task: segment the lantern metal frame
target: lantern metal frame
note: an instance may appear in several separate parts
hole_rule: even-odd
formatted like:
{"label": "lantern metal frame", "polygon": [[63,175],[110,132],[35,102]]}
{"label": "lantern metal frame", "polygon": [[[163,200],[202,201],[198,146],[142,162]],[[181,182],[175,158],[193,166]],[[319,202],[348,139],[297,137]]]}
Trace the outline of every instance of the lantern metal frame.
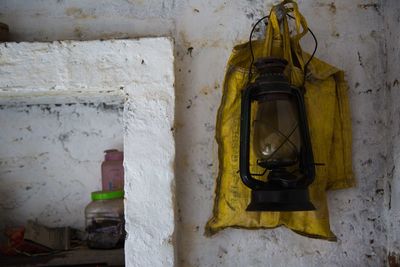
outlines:
{"label": "lantern metal frame", "polygon": [[[314,181],[315,175],[315,167],[304,101],[304,91],[290,84],[283,73],[287,61],[283,59],[269,58],[262,58],[254,63],[259,74],[255,81],[251,83],[242,91],[241,106],[240,139],[240,176],[244,184],[251,189],[251,201],[246,211],[299,211],[314,210],[315,208],[309,199],[308,186]],[[301,145],[299,154],[298,169],[300,175],[296,176],[282,168],[275,169],[271,168],[269,172],[267,181],[262,181],[252,177],[258,175],[250,173],[250,147],[251,111],[252,103],[263,99],[274,94],[284,94],[293,98],[297,104],[298,124],[300,132]]]}

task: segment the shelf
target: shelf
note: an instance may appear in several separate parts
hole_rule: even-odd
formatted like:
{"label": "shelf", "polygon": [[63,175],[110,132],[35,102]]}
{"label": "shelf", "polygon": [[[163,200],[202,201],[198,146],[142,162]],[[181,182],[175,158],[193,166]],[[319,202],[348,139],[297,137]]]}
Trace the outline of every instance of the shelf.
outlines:
{"label": "shelf", "polygon": [[31,257],[25,256],[0,256],[0,266],[5,267],[23,267],[27,266],[56,267],[66,266],[70,267],[74,267],[78,266],[82,267],[87,266],[96,266],[100,267],[105,266],[124,266],[124,249],[100,250],[90,249],[86,247],[80,247],[72,250],[58,253],[52,255]]}

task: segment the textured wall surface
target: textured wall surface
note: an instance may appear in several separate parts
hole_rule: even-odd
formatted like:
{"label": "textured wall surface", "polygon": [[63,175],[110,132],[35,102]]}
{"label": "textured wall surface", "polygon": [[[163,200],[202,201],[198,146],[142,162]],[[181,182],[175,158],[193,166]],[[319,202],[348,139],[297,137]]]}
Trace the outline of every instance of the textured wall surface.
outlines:
{"label": "textured wall surface", "polygon": [[173,136],[174,114],[174,67],[172,42],[166,38],[152,38],[150,39],[107,41],[37,43],[8,43],[0,46],[0,122],[2,126],[0,132],[1,151],[0,156],[0,228],[24,224],[27,219],[37,219],[42,223],[52,226],[68,225],[83,228],[84,208],[90,201],[90,192],[101,189],[100,165],[103,157],[102,151],[109,148],[124,148],[125,186],[125,215],[128,237],[125,244],[127,253],[125,259],[128,266],[173,266],[175,257],[173,248],[174,232],[174,168],[175,148]]}
{"label": "textured wall surface", "polygon": [[103,151],[110,148],[122,149],[123,141],[122,106],[114,106],[79,104],[57,104],[10,107],[1,106],[0,115],[0,174],[0,229],[21,225],[25,225],[28,219],[36,220],[49,226],[71,226],[84,229],[84,208],[90,201],[90,193],[101,189],[101,177],[100,166],[103,159]]}
{"label": "textured wall surface", "polygon": [[385,26],[386,40],[387,62],[386,84],[385,88],[388,92],[387,99],[387,104],[389,108],[388,121],[388,137],[387,142],[390,159],[387,165],[387,176],[388,176],[386,188],[387,192],[385,206],[387,213],[386,215],[388,227],[388,240],[389,266],[400,266],[400,107],[399,103],[400,99],[400,69],[399,65],[400,55],[400,33],[398,29],[400,22],[400,4],[394,0],[387,0],[385,6]]}
{"label": "textured wall surface", "polygon": [[[131,74],[130,79],[135,82],[126,85],[125,90],[128,97],[124,106],[124,138],[125,158],[124,163],[126,172],[125,181],[125,215],[128,238],[125,244],[125,257],[127,266],[173,266],[175,261],[174,240],[175,221],[174,217],[175,201],[175,177],[174,173],[175,153],[175,143],[173,135],[175,97],[174,86],[174,62],[172,41],[165,38],[154,38],[132,43],[139,44],[137,48],[130,51],[143,57],[145,61],[138,61],[137,65],[131,68],[127,67],[125,71]],[[115,61],[116,65],[124,66],[121,62]]]}
{"label": "textured wall surface", "polygon": [[[386,1],[347,0],[325,1],[321,0],[299,1],[300,8],[319,41],[317,56],[345,70],[350,88],[354,145],[354,169],[358,184],[357,188],[329,193],[329,202],[332,228],[339,238],[337,243],[315,240],[299,236],[285,229],[251,231],[232,229],[223,231],[211,238],[203,237],[204,226],[212,211],[215,181],[218,165],[214,137],[216,112],[219,105],[225,64],[233,45],[247,40],[252,24],[269,10],[274,1],[270,0],[229,1],[217,0],[169,0],[126,0],[106,1],[84,0],[79,2],[34,0],[27,3],[23,1],[1,1],[0,6],[0,21],[8,23],[15,40],[41,40],[113,38],[168,35],[175,39],[176,107],[176,120],[174,128],[176,144],[176,170],[178,214],[177,244],[178,262],[181,266],[382,266],[386,263],[387,225],[384,196],[389,194],[386,182],[391,174],[388,138],[388,99],[396,95],[388,96],[385,71],[399,61],[395,58],[386,65],[386,59],[384,15]],[[398,23],[398,10],[393,8],[387,19],[393,33]],[[309,36],[304,39],[304,49],[312,50],[312,40]],[[398,87],[394,71],[388,83]],[[392,0],[391,5],[396,7],[398,1]]]}

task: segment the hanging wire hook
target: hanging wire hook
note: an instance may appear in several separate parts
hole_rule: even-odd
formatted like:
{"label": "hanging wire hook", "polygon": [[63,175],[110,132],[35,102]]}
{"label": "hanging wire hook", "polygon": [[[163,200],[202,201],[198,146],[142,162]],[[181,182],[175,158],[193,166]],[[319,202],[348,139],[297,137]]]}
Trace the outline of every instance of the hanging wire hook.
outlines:
{"label": "hanging wire hook", "polygon": [[[267,18],[269,18],[269,15],[268,15],[261,18],[256,22],[252,28],[249,38],[249,43],[251,55],[251,61],[249,69],[248,78],[248,83],[250,83],[252,74],[252,67],[254,63],[254,54],[252,44],[252,36],[254,32],[255,29],[260,22]],[[268,21],[265,23],[268,24]]]}

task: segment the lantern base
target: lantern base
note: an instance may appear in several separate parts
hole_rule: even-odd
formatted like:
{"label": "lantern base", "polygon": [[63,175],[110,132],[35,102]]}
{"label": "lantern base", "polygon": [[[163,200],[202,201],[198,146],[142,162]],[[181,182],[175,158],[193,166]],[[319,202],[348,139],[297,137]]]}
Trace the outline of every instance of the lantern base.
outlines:
{"label": "lantern base", "polygon": [[314,205],[310,202],[309,197],[308,188],[301,188],[299,189],[272,189],[256,190],[252,190],[251,201],[246,211],[308,211],[315,210]]}

